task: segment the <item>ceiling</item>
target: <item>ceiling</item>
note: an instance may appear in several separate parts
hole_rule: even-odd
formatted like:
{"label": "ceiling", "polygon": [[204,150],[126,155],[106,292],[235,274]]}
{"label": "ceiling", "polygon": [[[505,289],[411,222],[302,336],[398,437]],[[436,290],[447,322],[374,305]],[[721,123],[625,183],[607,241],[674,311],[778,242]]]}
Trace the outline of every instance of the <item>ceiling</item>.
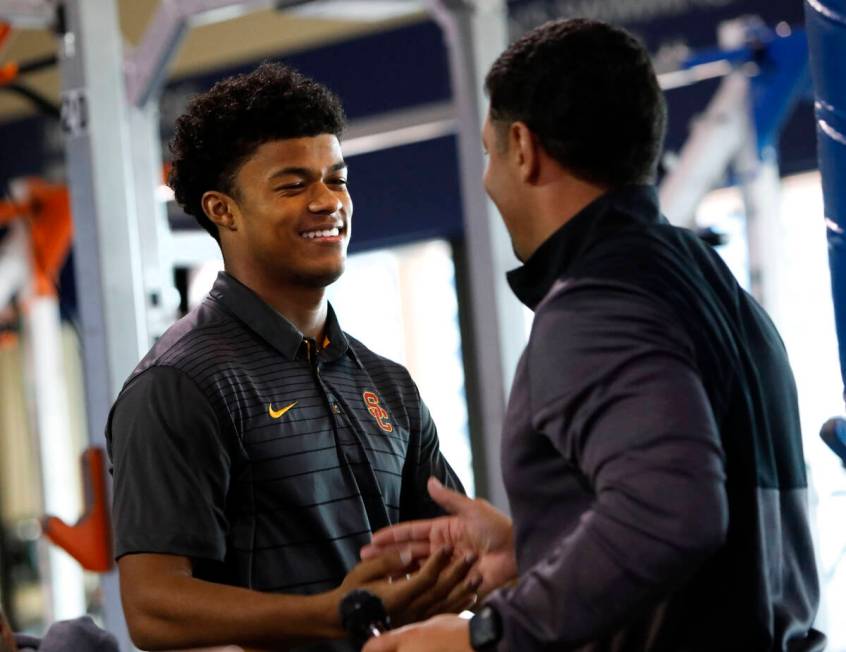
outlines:
{"label": "ceiling", "polygon": [[[311,48],[377,31],[389,29],[424,19],[426,15],[417,2],[405,0],[373,0],[360,2],[355,0],[322,0],[284,11],[259,10],[230,19],[197,26],[189,31],[169,69],[169,77],[179,77],[256,60],[272,55]],[[22,63],[56,52],[55,36],[46,30],[14,30],[0,51],[0,66],[9,61]],[[117,0],[121,30],[129,49],[140,42],[161,0]],[[18,80],[58,105],[60,84],[57,70],[53,68],[24,76]],[[0,123],[35,113],[30,103],[9,92],[0,92]]]}

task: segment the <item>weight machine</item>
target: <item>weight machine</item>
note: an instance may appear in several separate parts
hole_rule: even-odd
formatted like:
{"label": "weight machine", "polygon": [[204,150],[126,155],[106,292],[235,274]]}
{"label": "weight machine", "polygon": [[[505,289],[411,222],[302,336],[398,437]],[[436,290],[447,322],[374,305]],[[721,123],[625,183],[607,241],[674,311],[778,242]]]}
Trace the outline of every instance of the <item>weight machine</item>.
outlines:
{"label": "weight machine", "polygon": [[[236,13],[272,7],[285,11],[297,5],[332,5],[319,0],[309,3],[260,0],[162,0],[138,48],[125,54],[118,27],[115,0],[0,0],[0,19],[17,28],[48,28],[55,31],[62,84],[60,115],[64,135],[74,227],[75,263],[84,356],[89,440],[94,450],[104,448],[104,418],[123,381],[154,340],[173,320],[177,305],[171,275],[180,236],[171,235],[160,194],[161,166],[157,104],[169,64],[190,26],[199,21],[222,20]],[[507,235],[482,187],[483,158],[478,136],[486,107],[481,84],[487,68],[507,43],[505,0],[428,0],[407,3],[409,10],[428,9],[443,30],[448,48],[454,103],[440,123],[457,124],[466,248],[474,253],[461,262],[469,288],[466,333],[468,394],[479,492],[501,507],[507,506],[499,468],[499,442],[506,394],[525,338],[522,311],[505,284],[504,272],[516,265]],[[777,270],[765,267],[779,241],[768,220],[773,215],[779,180],[772,147],[784,117],[807,84],[806,42],[802,31],[780,34],[747,20],[721,29],[720,50],[685,61],[679,70],[660,79],[665,89],[715,76],[725,79],[660,190],[665,211],[676,222],[690,225],[696,203],[732,168],[742,185],[749,214],[750,242],[761,243],[750,258],[760,269],[754,290],[771,310],[778,312],[777,297],[767,279],[777,278]],[[132,649],[123,620],[115,572],[102,574],[105,626],[118,637],[122,649]],[[53,529],[73,547],[74,532],[53,521]],[[107,481],[101,491],[104,505],[109,497]],[[93,527],[85,525],[86,536],[97,538]],[[48,512],[64,515],[47,504]]]}

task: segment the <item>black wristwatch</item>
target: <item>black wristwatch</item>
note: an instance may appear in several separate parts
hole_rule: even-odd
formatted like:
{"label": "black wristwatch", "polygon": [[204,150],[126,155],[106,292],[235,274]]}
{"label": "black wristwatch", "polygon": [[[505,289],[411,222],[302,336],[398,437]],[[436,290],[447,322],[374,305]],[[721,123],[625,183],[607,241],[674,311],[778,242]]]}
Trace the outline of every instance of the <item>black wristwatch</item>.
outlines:
{"label": "black wristwatch", "polygon": [[469,621],[470,642],[473,649],[478,652],[488,652],[493,650],[502,637],[502,625],[500,615],[492,605],[484,605]]}

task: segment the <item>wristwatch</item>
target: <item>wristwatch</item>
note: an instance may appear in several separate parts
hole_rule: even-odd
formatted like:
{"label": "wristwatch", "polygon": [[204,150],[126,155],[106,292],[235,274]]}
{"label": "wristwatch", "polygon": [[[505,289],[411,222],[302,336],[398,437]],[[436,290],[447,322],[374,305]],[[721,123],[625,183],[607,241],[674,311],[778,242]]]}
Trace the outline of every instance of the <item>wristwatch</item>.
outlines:
{"label": "wristwatch", "polygon": [[502,625],[500,615],[492,605],[484,605],[469,621],[470,642],[473,649],[478,652],[489,652],[493,650],[501,639],[502,635]]}

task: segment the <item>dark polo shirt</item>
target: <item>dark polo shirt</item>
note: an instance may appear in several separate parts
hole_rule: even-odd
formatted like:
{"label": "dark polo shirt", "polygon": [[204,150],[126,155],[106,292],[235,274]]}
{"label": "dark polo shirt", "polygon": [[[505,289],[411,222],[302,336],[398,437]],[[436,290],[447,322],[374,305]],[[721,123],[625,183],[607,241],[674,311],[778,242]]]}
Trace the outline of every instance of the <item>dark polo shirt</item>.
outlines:
{"label": "dark polo shirt", "polygon": [[134,553],[166,553],[193,558],[196,577],[263,591],[311,594],[335,588],[359,559],[358,551],[378,528],[404,520],[431,517],[443,513],[427,494],[426,479],[432,474],[459,491],[462,485],[441,454],[435,425],[406,369],[373,353],[342,331],[330,306],[324,347],[318,347],[244,285],[222,272],[204,303],[169,328],[128,379],[110,415],[107,432],[114,477],[114,517],[116,556]]}

